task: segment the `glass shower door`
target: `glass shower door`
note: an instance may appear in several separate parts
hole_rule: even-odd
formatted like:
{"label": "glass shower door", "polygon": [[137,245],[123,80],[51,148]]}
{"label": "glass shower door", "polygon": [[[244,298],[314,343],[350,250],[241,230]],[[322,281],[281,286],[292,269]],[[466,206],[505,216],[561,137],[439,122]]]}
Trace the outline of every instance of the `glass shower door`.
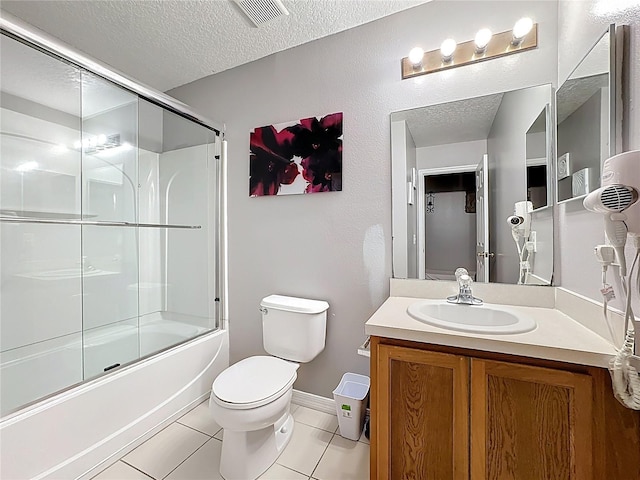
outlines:
{"label": "glass shower door", "polygon": [[0,39],[0,100],[0,304],[0,403],[2,415],[42,397],[82,381],[82,287],[80,263],[81,226],[72,224],[81,217],[80,182],[81,172],[80,151],[74,147],[81,139],[80,102],[80,70],[1,34]]}
{"label": "glass shower door", "polygon": [[82,220],[82,262],[84,378],[90,378],[140,357],[138,333],[138,254],[139,242],[137,225],[138,219],[138,111],[138,96],[88,72],[82,72]]}
{"label": "glass shower door", "polygon": [[215,288],[214,265],[215,237],[212,233],[215,227],[215,133],[211,130],[141,99],[139,103],[139,121],[140,231],[140,281],[139,288],[140,310],[140,352],[143,356],[179,343],[216,328],[215,319]]}

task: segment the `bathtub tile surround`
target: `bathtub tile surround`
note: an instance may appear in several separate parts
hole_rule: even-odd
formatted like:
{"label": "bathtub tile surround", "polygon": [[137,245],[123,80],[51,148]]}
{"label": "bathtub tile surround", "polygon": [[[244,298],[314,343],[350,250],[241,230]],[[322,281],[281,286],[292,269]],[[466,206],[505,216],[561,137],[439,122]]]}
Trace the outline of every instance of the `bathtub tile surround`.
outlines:
{"label": "bathtub tile surround", "polygon": [[[141,445],[135,450],[94,477],[94,480],[222,480],[219,469],[222,446],[222,430],[208,416],[208,399]],[[338,432],[336,416],[298,405],[291,405],[296,422],[292,441],[274,465],[261,476],[260,480],[333,480],[340,479],[369,480],[369,444],[363,434],[358,442],[342,438]]]}

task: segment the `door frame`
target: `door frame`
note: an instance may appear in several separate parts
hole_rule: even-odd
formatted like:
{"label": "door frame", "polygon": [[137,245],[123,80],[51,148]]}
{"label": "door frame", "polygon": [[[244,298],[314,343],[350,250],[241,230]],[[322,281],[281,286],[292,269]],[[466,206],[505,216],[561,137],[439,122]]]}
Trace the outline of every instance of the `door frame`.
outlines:
{"label": "door frame", "polygon": [[426,244],[425,209],[425,177],[429,176],[458,173],[471,173],[475,174],[477,168],[477,164],[467,164],[461,165],[445,167],[422,169],[418,169],[417,208],[417,219],[418,223],[417,227],[417,267],[418,279],[425,279],[426,258],[425,251]]}

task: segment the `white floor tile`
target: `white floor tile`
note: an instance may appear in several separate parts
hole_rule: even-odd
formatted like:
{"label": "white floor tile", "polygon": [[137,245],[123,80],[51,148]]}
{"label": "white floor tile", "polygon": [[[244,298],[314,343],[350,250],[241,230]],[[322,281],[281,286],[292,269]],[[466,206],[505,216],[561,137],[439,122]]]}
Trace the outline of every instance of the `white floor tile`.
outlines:
{"label": "white floor tile", "polygon": [[363,443],[346,439],[336,434],[333,438],[312,476],[319,480],[369,480],[369,473],[370,446]]}
{"label": "white floor tile", "polygon": [[296,422],[291,440],[289,444],[277,460],[278,464],[310,476],[324,452],[333,435],[332,433],[303,424]]}
{"label": "white floor tile", "polygon": [[307,480],[308,476],[282,466],[278,464],[275,464],[261,476],[260,475],[259,480]]}
{"label": "white floor tile", "polygon": [[157,479],[163,478],[207,441],[210,437],[178,423],[173,423],[124,457],[123,460],[136,468]]}
{"label": "white floor tile", "polygon": [[290,405],[290,413],[292,414],[298,409],[300,405],[291,403],[293,404]]}
{"label": "white floor tile", "polygon": [[93,480],[151,480],[151,478],[138,470],[120,461],[118,461],[102,472],[93,478]]}
{"label": "white floor tile", "polygon": [[308,408],[309,407],[300,406],[293,414],[295,421],[301,423],[331,432],[335,432],[338,426],[338,421],[336,415],[333,415]]}
{"label": "white floor tile", "polygon": [[221,430],[217,432],[214,436],[214,438],[219,440],[222,441],[223,439],[224,430],[222,428]]}
{"label": "white floor tile", "polygon": [[215,439],[210,439],[207,443],[200,448],[192,455],[167,476],[165,480],[220,480],[222,477],[219,472],[222,443]]}
{"label": "white floor tile", "polygon": [[208,435],[213,436],[220,431],[221,427],[215,422],[211,415],[208,405],[208,399],[176,421]]}

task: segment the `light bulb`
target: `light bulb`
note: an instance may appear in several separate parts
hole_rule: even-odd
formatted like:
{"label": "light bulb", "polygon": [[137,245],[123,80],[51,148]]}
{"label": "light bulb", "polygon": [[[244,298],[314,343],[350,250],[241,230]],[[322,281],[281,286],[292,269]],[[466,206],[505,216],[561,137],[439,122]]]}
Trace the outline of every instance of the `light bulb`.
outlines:
{"label": "light bulb", "polygon": [[522,42],[524,38],[531,30],[533,26],[533,21],[528,17],[523,17],[516,22],[513,29],[513,34],[512,45],[518,45]]}
{"label": "light bulb", "polygon": [[456,49],[457,45],[454,39],[449,38],[442,42],[440,50],[443,58],[443,61],[447,62],[451,60]]}
{"label": "light bulb", "polygon": [[492,37],[492,33],[490,29],[484,28],[477,32],[475,37],[476,53],[482,53],[485,51],[488,44]]}
{"label": "light bulb", "polygon": [[421,65],[424,54],[424,50],[423,49],[419,47],[414,47],[409,53],[409,54],[408,58],[412,65],[417,66]]}

